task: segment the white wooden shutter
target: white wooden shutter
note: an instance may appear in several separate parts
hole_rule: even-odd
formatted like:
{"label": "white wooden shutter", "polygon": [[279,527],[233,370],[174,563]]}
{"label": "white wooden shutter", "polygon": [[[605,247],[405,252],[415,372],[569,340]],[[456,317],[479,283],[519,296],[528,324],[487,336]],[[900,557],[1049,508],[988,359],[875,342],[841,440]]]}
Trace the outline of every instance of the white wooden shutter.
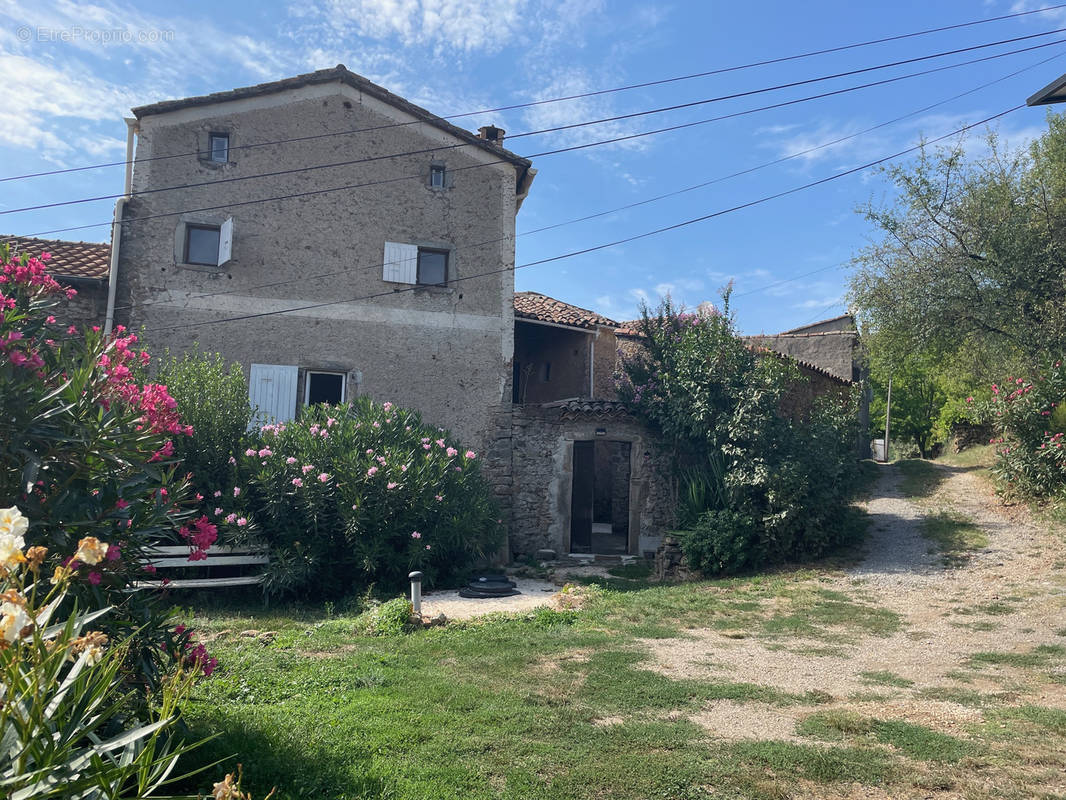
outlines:
{"label": "white wooden shutter", "polygon": [[260,426],[268,423],[289,421],[294,418],[296,409],[298,368],[294,366],[280,365],[252,364],[249,385],[249,400],[255,411],[253,425]]}
{"label": "white wooden shutter", "polygon": [[391,242],[385,242],[384,254],[383,281],[413,284],[417,282],[417,269],[418,247],[414,245]]}
{"label": "white wooden shutter", "polygon": [[231,260],[232,256],[233,222],[233,218],[227,218],[220,227],[219,250],[217,264],[220,266]]}

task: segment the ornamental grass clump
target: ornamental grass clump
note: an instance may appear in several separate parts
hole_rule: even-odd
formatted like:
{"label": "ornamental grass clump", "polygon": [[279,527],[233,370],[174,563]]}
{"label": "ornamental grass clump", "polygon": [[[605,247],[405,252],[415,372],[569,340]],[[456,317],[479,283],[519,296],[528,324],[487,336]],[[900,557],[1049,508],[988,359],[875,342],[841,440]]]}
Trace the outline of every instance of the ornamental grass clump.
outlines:
{"label": "ornamental grass clump", "polygon": [[456,442],[446,431],[425,425],[416,412],[361,397],[352,404],[306,408],[298,421],[267,425],[234,458],[233,486],[207,502],[229,539],[256,538],[270,546],[271,560],[264,583],[268,594],[297,594],[302,597],[334,597],[354,594],[373,583],[383,590],[404,586],[409,570],[423,570],[427,585],[455,582],[494,552],[501,542],[501,520],[489,486],[480,473],[480,455]]}

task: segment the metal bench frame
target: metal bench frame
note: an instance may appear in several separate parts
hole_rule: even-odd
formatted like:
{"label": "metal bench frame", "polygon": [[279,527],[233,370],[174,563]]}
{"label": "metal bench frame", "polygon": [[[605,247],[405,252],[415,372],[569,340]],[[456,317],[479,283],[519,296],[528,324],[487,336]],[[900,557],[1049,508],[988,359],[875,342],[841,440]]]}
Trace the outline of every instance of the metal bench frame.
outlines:
{"label": "metal bench frame", "polygon": [[[269,557],[266,551],[260,548],[215,546],[208,549],[206,558],[196,561],[189,561],[189,547],[185,545],[152,546],[146,553],[149,563],[158,570],[183,569],[207,566],[240,566],[265,565],[269,563]],[[171,588],[186,589],[257,585],[263,581],[263,574],[213,578],[170,579],[165,582],[161,579],[136,581],[135,588]]]}

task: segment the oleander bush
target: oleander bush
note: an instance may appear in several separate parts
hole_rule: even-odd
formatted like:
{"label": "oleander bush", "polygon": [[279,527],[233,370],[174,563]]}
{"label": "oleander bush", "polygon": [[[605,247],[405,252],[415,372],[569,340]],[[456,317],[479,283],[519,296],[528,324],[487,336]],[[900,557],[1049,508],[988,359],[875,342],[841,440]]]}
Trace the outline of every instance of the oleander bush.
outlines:
{"label": "oleander bush", "polygon": [[689,529],[681,533],[681,545],[693,567],[709,573],[734,572],[780,561],[816,557],[848,540],[856,530],[849,522],[848,505],[860,479],[854,450],[857,437],[857,392],[819,398],[810,408],[796,408],[791,395],[803,378],[791,362],[772,353],[754,351],[739,338],[728,315],[711,310],[697,314],[674,308],[667,299],[653,315],[645,307],[640,325],[642,347],[623,357],[617,380],[619,395],[634,415],[648,422],[675,456],[675,476],[678,482],[678,522]]}
{"label": "oleander bush", "polygon": [[1009,376],[1005,382],[992,384],[990,398],[986,401],[971,402],[979,419],[991,424],[994,432],[991,443],[995,445],[995,462],[991,470],[1000,492],[1009,498],[1044,499],[1062,495],[1066,487],[1066,448],[1062,445],[1066,437],[1066,369],[1061,361],[1053,361],[1028,378]]}

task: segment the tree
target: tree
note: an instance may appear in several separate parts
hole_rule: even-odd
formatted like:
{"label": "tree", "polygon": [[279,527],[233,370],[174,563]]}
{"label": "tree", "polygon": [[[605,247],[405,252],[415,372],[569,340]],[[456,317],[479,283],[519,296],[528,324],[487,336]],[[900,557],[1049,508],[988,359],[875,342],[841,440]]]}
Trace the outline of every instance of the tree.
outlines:
{"label": "tree", "polygon": [[894,205],[882,208],[870,205],[860,210],[879,230],[882,238],[858,254],[850,294],[865,329],[877,331],[884,358],[902,366],[911,355],[965,357],[976,377],[987,378],[1011,364],[1034,364],[1050,353],[1062,352],[1066,337],[1066,116],[1049,113],[1047,132],[1023,151],[1006,151],[993,132],[987,136],[988,156],[967,159],[961,145],[932,152],[923,150],[916,163],[885,170],[899,192]]}

